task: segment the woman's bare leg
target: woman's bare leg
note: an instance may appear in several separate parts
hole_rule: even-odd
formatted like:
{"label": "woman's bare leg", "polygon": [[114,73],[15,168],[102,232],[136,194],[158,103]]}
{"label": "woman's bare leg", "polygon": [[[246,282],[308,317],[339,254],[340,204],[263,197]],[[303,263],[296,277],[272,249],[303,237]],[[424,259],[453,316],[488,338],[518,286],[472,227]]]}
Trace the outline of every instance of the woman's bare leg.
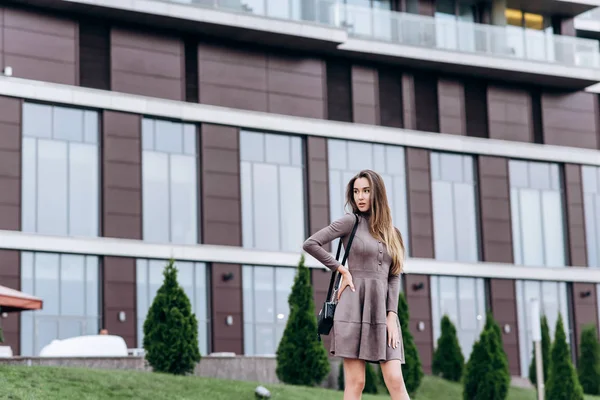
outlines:
{"label": "woman's bare leg", "polygon": [[365,361],[356,359],[351,359],[343,358],[344,374],[344,379],[345,387],[343,400],[360,400],[365,384]]}
{"label": "woman's bare leg", "polygon": [[392,400],[411,400],[406,389],[402,373],[402,365],[400,360],[391,360],[386,362],[380,363],[385,383]]}

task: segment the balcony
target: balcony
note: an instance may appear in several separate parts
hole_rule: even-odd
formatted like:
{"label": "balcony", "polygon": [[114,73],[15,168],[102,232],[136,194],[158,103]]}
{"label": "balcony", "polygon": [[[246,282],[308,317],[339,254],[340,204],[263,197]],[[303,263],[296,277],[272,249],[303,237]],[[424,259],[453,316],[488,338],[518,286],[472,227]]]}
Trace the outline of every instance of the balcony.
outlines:
{"label": "balcony", "polygon": [[[332,54],[347,54],[385,63],[518,82],[539,84],[578,90],[600,82],[600,47],[596,40],[550,34],[546,32],[510,26],[494,26],[461,21],[342,4],[335,0],[70,0],[19,0],[27,3],[86,12],[129,21],[139,21],[141,12],[145,23],[249,42],[283,46],[293,49],[304,48]],[[590,0],[567,3],[584,3]]]}
{"label": "balcony", "polygon": [[[478,75],[535,82],[554,85],[580,85],[585,86],[600,80],[600,44],[595,40],[551,34],[541,31],[510,26],[496,26],[439,18],[338,4],[331,6],[331,19],[335,25],[346,29],[351,38],[338,49],[349,51],[365,51],[368,47],[374,56],[381,49],[380,59],[405,58],[406,63],[421,67],[429,66],[454,72],[466,72],[465,68]],[[369,45],[352,45],[354,39],[373,42]],[[513,73],[521,73],[522,77],[515,77]],[[428,52],[415,50],[415,46]]]}

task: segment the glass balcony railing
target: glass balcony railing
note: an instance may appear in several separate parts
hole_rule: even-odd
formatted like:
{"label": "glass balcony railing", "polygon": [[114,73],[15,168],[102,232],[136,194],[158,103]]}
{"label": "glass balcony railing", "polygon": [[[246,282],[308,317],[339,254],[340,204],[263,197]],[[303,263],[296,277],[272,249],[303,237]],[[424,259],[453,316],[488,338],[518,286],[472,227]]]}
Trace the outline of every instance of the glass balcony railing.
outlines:
{"label": "glass balcony railing", "polygon": [[169,2],[193,5],[240,13],[249,13],[265,17],[298,21],[319,23],[334,26],[333,16],[333,12],[336,0],[161,0]]}
{"label": "glass balcony railing", "polygon": [[332,10],[334,14],[332,18],[335,25],[347,29],[350,35],[361,38],[429,48],[475,53],[544,62],[549,62],[572,66],[588,67],[592,68],[600,66],[600,45],[598,41],[574,37],[555,35],[547,32],[510,26],[499,26],[480,24],[443,18],[439,18],[338,4],[334,4]]}
{"label": "glass balcony railing", "polygon": [[600,45],[598,41],[574,37],[557,35],[547,32],[511,26],[496,26],[457,20],[453,18],[439,18],[372,8],[342,4],[334,0],[165,0],[171,2],[192,5],[242,13],[250,13],[266,17],[324,24],[335,27],[346,29],[349,35],[359,38],[428,48],[472,53],[526,60],[554,63],[571,66],[594,68],[600,67]]}

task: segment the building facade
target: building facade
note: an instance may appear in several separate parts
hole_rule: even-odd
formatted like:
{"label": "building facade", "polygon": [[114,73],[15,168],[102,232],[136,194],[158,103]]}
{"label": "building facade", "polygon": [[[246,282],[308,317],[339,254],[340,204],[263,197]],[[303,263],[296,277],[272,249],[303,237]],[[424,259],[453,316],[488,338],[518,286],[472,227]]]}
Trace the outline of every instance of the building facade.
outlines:
{"label": "building facade", "polygon": [[[144,319],[159,286],[166,259],[175,258],[181,283],[197,316],[201,354],[228,352],[249,356],[274,354],[288,318],[287,302],[304,239],[344,213],[344,186],[359,169],[372,168],[384,176],[395,224],[403,233],[409,257],[402,281],[411,312],[410,324],[425,370],[429,370],[444,313],[456,324],[462,351],[467,357],[490,311],[501,325],[512,375],[526,377],[531,356],[530,299],[538,298],[553,330],[558,315],[562,313],[575,359],[581,330],[587,324],[600,324],[600,109],[595,84],[600,82],[600,46],[589,23],[593,1],[540,0],[523,9],[518,1],[396,0],[131,0],[28,0],[0,5],[0,246],[0,284],[43,298],[44,310],[1,317],[5,338],[15,354],[34,356],[52,340],[107,330],[124,338],[130,348],[142,347]],[[309,257],[316,304],[324,300],[330,275]]]}

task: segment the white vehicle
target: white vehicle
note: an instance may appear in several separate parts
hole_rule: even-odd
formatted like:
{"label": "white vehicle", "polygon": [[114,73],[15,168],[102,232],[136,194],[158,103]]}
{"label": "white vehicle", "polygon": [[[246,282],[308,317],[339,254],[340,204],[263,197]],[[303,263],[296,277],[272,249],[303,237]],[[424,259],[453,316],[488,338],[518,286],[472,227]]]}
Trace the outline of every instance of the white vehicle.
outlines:
{"label": "white vehicle", "polygon": [[85,336],[81,336],[60,340],[54,340],[43,348],[40,353],[40,357],[128,357],[128,352],[127,345],[122,337],[113,335],[89,335]]}

